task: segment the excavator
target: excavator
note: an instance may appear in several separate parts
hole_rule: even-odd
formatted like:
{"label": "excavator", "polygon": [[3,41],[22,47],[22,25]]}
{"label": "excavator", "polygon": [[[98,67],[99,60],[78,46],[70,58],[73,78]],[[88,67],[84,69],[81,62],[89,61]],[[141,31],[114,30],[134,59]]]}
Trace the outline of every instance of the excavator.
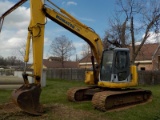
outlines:
{"label": "excavator", "polygon": [[[128,48],[110,48],[103,50],[103,46],[102,41],[98,34],[91,28],[82,23],[67,12],[63,9],[60,8],[51,1],[49,0],[44,1],[40,0],[30,0],[30,8],[31,18],[30,23],[28,27],[28,34],[26,46],[26,53],[24,59],[25,64],[24,71],[22,75],[24,80],[24,84],[19,88],[12,92],[12,98],[15,104],[21,108],[25,112],[35,115],[39,115],[43,114],[43,108],[39,101],[42,88],[41,89],[42,69],[43,50],[44,42],[44,34],[45,30],[46,18],[47,18],[63,27],[74,34],[80,37],[90,45],[92,52],[91,60],[93,70],[86,72],[85,79],[85,83],[89,85],[82,87],[76,87],[70,88],[67,92],[67,99],[73,102],[80,101],[84,101],[88,100],[92,102],[94,108],[103,111],[108,111],[144,103],[151,101],[152,97],[152,92],[149,90],[144,90],[140,88],[134,87],[138,85],[138,80],[137,70],[136,66],[130,64],[130,56]],[[29,59],[30,42],[32,42],[33,56],[33,74],[28,74],[26,71],[26,66]],[[28,0],[21,0],[11,8],[5,13],[1,17],[1,21],[7,15]],[[28,77],[34,77],[34,83],[29,83]]]}

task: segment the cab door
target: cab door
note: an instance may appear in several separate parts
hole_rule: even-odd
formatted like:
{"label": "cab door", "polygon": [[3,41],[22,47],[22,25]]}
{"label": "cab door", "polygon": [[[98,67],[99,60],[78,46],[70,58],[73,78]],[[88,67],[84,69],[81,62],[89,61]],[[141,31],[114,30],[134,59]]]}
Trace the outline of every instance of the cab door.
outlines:
{"label": "cab door", "polygon": [[129,83],[130,79],[130,63],[129,54],[129,50],[127,49],[122,50],[124,49],[120,50],[116,50],[115,53],[113,68],[114,68],[113,72],[114,76],[113,75],[114,79],[114,82],[126,82],[128,81]]}

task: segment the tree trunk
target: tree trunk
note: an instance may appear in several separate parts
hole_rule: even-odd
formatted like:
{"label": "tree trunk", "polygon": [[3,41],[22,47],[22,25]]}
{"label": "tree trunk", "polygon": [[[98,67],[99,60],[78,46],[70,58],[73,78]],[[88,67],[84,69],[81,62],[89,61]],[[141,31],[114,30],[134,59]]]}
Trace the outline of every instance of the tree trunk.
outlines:
{"label": "tree trunk", "polygon": [[126,45],[125,33],[126,31],[126,24],[128,20],[128,17],[127,17],[124,22],[121,29],[121,34],[120,38],[122,43],[121,46],[123,47],[127,46]]}
{"label": "tree trunk", "polygon": [[132,58],[131,63],[134,64],[135,60],[135,43],[134,30],[134,23],[133,25],[134,21],[133,23],[133,17],[131,17],[130,30],[132,42]]}

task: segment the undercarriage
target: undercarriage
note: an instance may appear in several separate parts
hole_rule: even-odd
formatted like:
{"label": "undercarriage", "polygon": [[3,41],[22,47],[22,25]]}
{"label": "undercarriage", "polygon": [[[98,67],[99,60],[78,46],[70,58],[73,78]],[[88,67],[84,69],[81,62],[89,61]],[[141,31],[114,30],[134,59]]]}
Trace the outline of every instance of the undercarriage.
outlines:
{"label": "undercarriage", "polygon": [[145,90],[137,88],[118,89],[114,89],[104,88],[96,86],[90,86],[88,87],[80,87],[72,88],[68,90],[67,95],[68,100],[73,102],[84,101],[92,101],[92,104],[94,108],[102,111],[108,111],[120,109],[125,108],[127,108],[131,106],[135,106],[135,105],[144,103],[148,102],[152,100],[152,95],[151,91],[147,90]]}

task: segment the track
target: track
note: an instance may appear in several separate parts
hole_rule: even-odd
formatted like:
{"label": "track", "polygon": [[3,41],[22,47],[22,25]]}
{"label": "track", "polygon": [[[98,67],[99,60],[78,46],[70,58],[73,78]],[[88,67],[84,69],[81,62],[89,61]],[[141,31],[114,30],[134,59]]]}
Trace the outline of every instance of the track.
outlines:
{"label": "track", "polygon": [[151,91],[147,90],[139,89],[130,89],[132,90],[118,91],[106,91],[95,93],[95,94],[92,99],[92,103],[95,108],[99,110],[106,111],[122,108],[123,108],[136,105],[139,104],[145,103],[151,100],[152,96],[152,95]]}
{"label": "track", "polygon": [[89,100],[92,98],[89,99],[89,96],[86,96],[85,93],[86,91],[92,88],[93,87],[74,87],[76,88],[72,88],[67,91],[67,96],[68,100],[73,102],[78,101],[84,101]]}
{"label": "track", "polygon": [[152,97],[152,92],[148,90],[138,89],[129,89],[115,90],[107,89],[96,87],[81,87],[77,88],[71,88],[67,93],[68,100],[74,102],[78,101],[82,101],[91,100],[94,107],[95,108],[102,111],[108,111],[120,109],[125,108],[127,108],[131,106],[136,106],[134,105],[145,103],[151,101]]}

